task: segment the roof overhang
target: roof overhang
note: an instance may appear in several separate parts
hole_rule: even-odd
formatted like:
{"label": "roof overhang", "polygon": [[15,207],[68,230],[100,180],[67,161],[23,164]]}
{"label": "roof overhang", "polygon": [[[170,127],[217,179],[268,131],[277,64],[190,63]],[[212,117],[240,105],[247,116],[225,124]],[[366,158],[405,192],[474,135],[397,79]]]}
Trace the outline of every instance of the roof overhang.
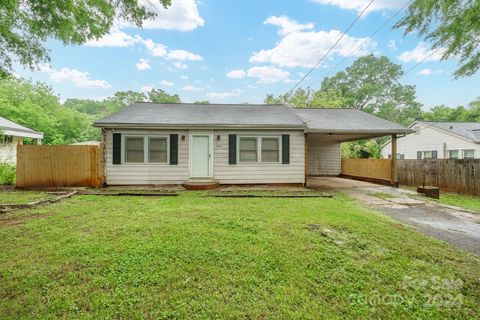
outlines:
{"label": "roof overhang", "polygon": [[44,134],[41,132],[22,130],[15,129],[11,128],[0,128],[0,129],[4,135],[20,137],[24,138],[43,139]]}

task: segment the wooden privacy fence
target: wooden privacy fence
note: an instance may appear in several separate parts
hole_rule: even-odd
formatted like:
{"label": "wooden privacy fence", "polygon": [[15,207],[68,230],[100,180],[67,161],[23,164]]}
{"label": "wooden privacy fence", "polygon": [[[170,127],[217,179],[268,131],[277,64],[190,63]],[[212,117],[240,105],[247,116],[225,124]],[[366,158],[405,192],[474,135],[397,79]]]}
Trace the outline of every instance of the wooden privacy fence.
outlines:
{"label": "wooden privacy fence", "polygon": [[391,171],[392,161],[388,159],[355,159],[343,158],[341,164],[341,171],[342,175],[361,178],[365,178],[375,180],[391,181]]}
{"label": "wooden privacy fence", "polygon": [[103,185],[103,145],[98,146],[82,145],[18,145],[17,152],[16,185],[21,188],[30,187],[56,187],[79,186],[99,187]]}
{"label": "wooden privacy fence", "polygon": [[397,170],[399,183],[412,186],[420,186],[424,184],[428,186],[435,186],[447,191],[458,193],[468,194],[480,196],[480,159],[434,159],[430,160],[397,160]]}

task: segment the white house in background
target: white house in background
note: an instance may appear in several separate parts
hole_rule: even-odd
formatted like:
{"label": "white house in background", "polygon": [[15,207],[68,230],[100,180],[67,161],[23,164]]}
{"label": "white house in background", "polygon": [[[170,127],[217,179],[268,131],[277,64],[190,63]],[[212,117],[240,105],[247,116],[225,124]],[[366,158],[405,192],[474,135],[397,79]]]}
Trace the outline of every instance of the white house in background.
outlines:
{"label": "white house in background", "polygon": [[[410,127],[416,132],[397,139],[397,159],[476,159],[480,158],[480,123],[476,122],[437,122],[416,120]],[[390,141],[382,146],[381,152],[382,158],[391,158],[391,146]]]}
{"label": "white house in background", "polygon": [[206,181],[222,184],[260,184],[264,183],[305,184],[307,176],[326,175],[339,175],[341,171],[340,142],[390,135],[403,135],[413,130],[355,109],[304,109],[273,105],[170,104],[136,103],[98,121],[94,125],[102,129],[105,155],[105,175],[107,184],[112,185],[201,183]]}
{"label": "white house in background", "polygon": [[0,133],[1,137],[0,142],[0,163],[6,163],[16,164],[16,153],[18,144],[23,144],[23,140],[26,138],[34,139],[38,144],[43,138],[43,133],[35,131],[29,128],[25,127],[7,119],[0,117]]}

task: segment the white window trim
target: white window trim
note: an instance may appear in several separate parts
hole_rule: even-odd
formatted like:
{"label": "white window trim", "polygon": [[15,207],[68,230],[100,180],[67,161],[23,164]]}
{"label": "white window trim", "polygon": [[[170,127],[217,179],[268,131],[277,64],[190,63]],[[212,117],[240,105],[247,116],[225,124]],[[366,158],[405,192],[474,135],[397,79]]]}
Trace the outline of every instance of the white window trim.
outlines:
{"label": "white window trim", "polygon": [[[236,152],[237,159],[237,164],[246,165],[263,164],[267,165],[270,164],[280,164],[282,161],[282,140],[280,135],[237,135]],[[257,161],[240,161],[240,138],[253,138],[257,140]],[[262,156],[262,138],[267,138],[271,139],[275,138],[278,139],[279,151],[279,156],[278,161],[272,161],[274,162],[267,161],[263,161]]]}
{"label": "white window trim", "polygon": [[[122,137],[121,146],[121,165],[140,165],[144,164],[153,165],[168,165],[170,162],[170,135],[159,135],[151,134],[147,135],[143,134],[122,134],[121,139]],[[166,138],[167,144],[167,162],[149,162],[148,159],[149,154],[148,153],[148,144],[150,138]],[[144,153],[144,162],[125,162],[126,144],[126,139],[131,137],[136,138],[143,137]]]}

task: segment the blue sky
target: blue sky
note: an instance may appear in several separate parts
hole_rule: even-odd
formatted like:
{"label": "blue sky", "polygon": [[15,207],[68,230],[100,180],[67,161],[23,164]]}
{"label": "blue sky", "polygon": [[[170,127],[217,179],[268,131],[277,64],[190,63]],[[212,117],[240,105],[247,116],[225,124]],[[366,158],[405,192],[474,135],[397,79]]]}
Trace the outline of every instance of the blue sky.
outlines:
{"label": "blue sky", "polygon": [[[279,94],[290,90],[295,84],[326,51],[366,5],[369,0],[246,0],[236,1],[214,0],[172,0],[173,4],[168,10],[158,9],[159,15],[155,20],[146,22],[143,29],[133,28],[119,21],[107,37],[79,46],[66,46],[56,41],[48,41],[47,46],[51,52],[51,65],[42,65],[38,71],[15,70],[18,75],[49,83],[63,100],[74,97],[100,99],[122,90],[143,91],[156,88],[179,94],[184,102],[199,100],[226,103],[244,102],[261,103],[267,93]],[[401,31],[392,29],[393,21],[373,37],[368,37],[404,4],[405,0],[376,0],[367,12],[347,34],[328,57],[301,85],[318,88],[323,77],[328,73],[333,74],[349,65],[356,57],[370,53],[387,56],[407,70],[430,53],[429,44],[421,41],[415,33],[404,37]],[[435,55],[402,78],[402,83],[416,85],[418,99],[426,109],[442,103],[450,105],[466,104],[480,95],[480,75],[458,80],[453,79],[452,74],[456,67],[456,61],[439,61],[440,54]],[[346,62],[333,70],[333,65],[346,57]],[[360,49],[352,55],[352,50],[361,44]]]}

